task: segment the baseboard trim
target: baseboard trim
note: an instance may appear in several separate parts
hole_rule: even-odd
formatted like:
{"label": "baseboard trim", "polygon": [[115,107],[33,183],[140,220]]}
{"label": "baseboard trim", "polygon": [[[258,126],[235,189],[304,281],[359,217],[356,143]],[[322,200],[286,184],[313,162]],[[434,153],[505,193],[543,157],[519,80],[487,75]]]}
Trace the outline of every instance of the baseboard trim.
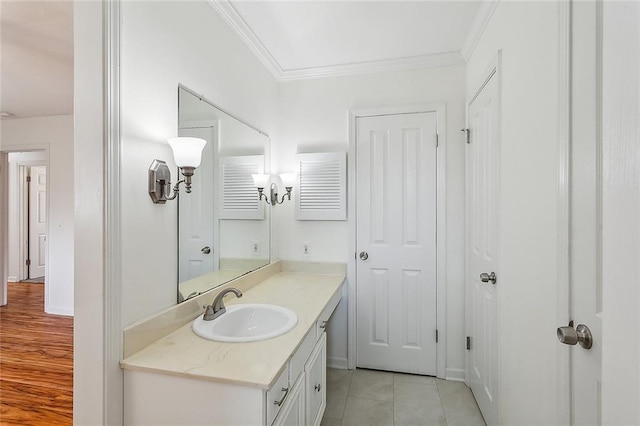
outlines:
{"label": "baseboard trim", "polygon": [[48,314],[60,315],[67,316],[74,316],[73,308],[63,307],[52,307],[50,306],[44,311]]}
{"label": "baseboard trim", "polygon": [[16,276],[9,276],[7,279],[8,282],[19,282],[19,281]]}
{"label": "baseboard trim", "polygon": [[345,370],[348,369],[348,362],[346,357],[327,357],[327,368],[341,369]]}
{"label": "baseboard trim", "polygon": [[451,368],[447,368],[446,371],[446,380],[464,382],[465,380],[465,370],[463,369]]}

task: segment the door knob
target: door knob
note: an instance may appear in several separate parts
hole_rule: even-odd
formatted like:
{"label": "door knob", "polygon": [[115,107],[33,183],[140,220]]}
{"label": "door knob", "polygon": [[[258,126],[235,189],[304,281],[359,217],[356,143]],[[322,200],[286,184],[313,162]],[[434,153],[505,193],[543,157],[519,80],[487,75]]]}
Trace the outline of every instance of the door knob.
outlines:
{"label": "door knob", "polygon": [[496,284],[497,278],[497,277],[494,271],[489,274],[485,273],[481,273],[480,276],[481,281],[485,283],[490,282],[493,284]]}
{"label": "door knob", "polygon": [[201,251],[204,254],[210,254],[211,250],[212,249],[208,246],[206,246],[202,248]]}
{"label": "door knob", "polygon": [[368,253],[364,251],[362,252],[360,252],[359,257],[361,260],[366,261],[368,258]]}
{"label": "door knob", "polygon": [[593,338],[589,328],[585,324],[580,324],[574,329],[571,322],[569,326],[565,326],[557,328],[557,337],[560,342],[569,345],[574,345],[578,344],[585,349],[591,349],[593,342]]}

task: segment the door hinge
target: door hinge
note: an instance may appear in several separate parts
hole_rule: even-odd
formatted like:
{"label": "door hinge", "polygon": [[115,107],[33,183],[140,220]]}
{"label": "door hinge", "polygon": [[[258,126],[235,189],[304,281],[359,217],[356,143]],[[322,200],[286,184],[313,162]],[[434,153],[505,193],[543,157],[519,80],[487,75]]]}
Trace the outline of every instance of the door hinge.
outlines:
{"label": "door hinge", "polygon": [[439,134],[436,134],[435,138],[436,140],[436,148],[440,147],[439,146]]}
{"label": "door hinge", "polygon": [[437,328],[435,331],[435,338],[437,344],[439,340],[439,334]]}
{"label": "door hinge", "polygon": [[26,182],[29,183],[31,182],[31,176],[27,176],[26,178]]}
{"label": "door hinge", "polygon": [[26,261],[26,266],[30,266],[31,265],[31,261],[32,260],[28,259]]}
{"label": "door hinge", "polygon": [[471,143],[470,138],[470,129],[466,128],[464,128],[459,131],[464,132],[465,132],[465,141],[468,145],[469,144]]}
{"label": "door hinge", "polygon": [[467,350],[471,350],[471,338],[472,337],[468,336],[466,338],[466,348]]}

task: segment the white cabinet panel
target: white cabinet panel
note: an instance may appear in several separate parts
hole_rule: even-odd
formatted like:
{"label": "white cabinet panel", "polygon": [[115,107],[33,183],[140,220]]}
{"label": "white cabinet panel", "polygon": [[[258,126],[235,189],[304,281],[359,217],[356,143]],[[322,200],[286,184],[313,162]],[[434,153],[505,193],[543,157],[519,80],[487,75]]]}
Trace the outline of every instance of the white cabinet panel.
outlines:
{"label": "white cabinet panel", "polygon": [[306,383],[306,425],[319,425],[322,419],[326,406],[326,333],[322,333],[321,337],[318,342],[305,367]]}

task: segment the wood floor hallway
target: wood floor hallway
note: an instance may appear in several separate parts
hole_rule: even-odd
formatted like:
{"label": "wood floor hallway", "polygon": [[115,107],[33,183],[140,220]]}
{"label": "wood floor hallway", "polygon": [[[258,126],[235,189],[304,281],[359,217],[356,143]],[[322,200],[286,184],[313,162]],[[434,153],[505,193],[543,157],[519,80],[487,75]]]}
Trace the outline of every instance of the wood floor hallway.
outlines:
{"label": "wood floor hallway", "polygon": [[44,285],[33,283],[8,283],[8,305],[0,307],[0,425],[71,425],[73,421],[73,317],[44,314]]}

